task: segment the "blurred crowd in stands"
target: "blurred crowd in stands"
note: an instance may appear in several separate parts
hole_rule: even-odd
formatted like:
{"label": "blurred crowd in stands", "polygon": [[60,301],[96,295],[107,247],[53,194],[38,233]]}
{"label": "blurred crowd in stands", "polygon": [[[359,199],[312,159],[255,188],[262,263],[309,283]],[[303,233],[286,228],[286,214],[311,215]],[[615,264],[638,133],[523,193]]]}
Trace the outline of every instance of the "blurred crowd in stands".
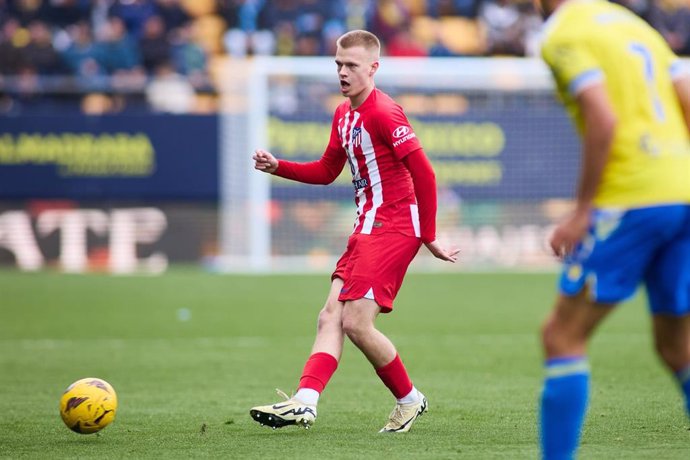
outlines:
{"label": "blurred crowd in stands", "polygon": [[[256,55],[287,55],[292,56],[333,55],[336,38],[345,31],[364,27],[380,36],[386,56],[533,56],[537,54],[542,20],[529,0],[151,0],[0,0],[0,87],[5,95],[9,92],[26,95],[51,89],[51,84],[79,92],[147,92],[147,102],[165,112],[190,111],[200,95],[213,93],[213,66],[217,61]],[[690,55],[690,0],[614,0],[632,10],[661,32],[673,49],[681,55]]]}

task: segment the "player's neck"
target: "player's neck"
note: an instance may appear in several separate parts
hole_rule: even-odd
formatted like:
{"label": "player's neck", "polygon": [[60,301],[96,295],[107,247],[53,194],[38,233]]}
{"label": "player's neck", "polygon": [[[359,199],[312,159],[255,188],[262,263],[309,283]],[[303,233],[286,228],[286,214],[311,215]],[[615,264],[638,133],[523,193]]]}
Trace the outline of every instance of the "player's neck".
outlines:
{"label": "player's neck", "polygon": [[349,98],[350,100],[350,106],[351,110],[358,109],[367,99],[374,90],[376,86],[372,85],[373,86],[368,87],[361,92],[355,96]]}

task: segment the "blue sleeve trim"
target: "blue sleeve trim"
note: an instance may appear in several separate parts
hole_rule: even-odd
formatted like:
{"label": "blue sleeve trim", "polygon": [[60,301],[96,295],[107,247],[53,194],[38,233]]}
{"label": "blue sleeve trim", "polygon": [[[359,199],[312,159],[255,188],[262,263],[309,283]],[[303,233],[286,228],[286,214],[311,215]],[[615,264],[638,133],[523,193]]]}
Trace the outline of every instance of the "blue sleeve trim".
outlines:
{"label": "blue sleeve trim", "polygon": [[575,96],[585,88],[595,83],[604,82],[604,74],[600,69],[596,68],[584,72],[571,81],[568,88],[569,93],[573,96]]}
{"label": "blue sleeve trim", "polygon": [[683,61],[679,60],[675,60],[670,66],[669,70],[672,81],[684,76],[690,75],[690,71]]}

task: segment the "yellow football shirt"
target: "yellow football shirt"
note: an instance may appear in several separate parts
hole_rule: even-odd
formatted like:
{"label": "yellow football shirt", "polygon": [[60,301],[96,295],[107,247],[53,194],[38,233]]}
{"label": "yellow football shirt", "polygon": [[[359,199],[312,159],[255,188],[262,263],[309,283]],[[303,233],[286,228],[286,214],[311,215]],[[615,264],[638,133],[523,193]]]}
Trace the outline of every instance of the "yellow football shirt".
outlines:
{"label": "yellow football shirt", "polygon": [[595,83],[603,83],[618,120],[609,158],[595,200],[595,206],[629,208],[669,203],[690,202],[690,138],[673,86],[673,78],[681,72],[681,63],[658,33],[627,9],[603,0],[569,0],[556,10],[545,26],[542,55],[553,74],[559,95],[581,134],[584,122],[575,100],[580,91]]}

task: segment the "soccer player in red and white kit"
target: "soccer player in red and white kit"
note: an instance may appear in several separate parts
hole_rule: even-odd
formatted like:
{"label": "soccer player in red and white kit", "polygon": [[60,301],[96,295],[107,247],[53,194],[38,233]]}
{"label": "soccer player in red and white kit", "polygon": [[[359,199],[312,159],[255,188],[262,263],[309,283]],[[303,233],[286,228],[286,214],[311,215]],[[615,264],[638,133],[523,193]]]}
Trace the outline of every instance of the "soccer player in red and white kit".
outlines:
{"label": "soccer player in red and white kit", "polygon": [[337,368],[346,336],[360,349],[398,401],[382,432],[407,432],[419,415],[427,411],[427,399],[413,385],[393,343],[374,326],[377,314],[390,312],[408,267],[423,243],[436,258],[455,263],[459,249],[447,250],[436,241],[435,226],[437,203],[435,174],[402,108],[387,95],[375,87],[374,76],[379,67],[380,42],[374,34],[359,29],[345,33],[338,39],[335,58],[341,93],[348,99],[338,106],[334,114],[329,144],[319,161],[301,163],[278,160],[269,152],[259,149],[254,153],[255,169],[304,183],[328,184],[337,179],[347,161],[352,173],[357,213],[353,231],[331,277],[332,283],[328,298],[319,314],[317,332],[311,354],[304,367],[297,391],[291,399],[281,392],[286,401],[252,408],[249,415],[259,423],[276,428],[288,425],[296,425],[307,428],[315,421],[317,404],[320,394]]}

